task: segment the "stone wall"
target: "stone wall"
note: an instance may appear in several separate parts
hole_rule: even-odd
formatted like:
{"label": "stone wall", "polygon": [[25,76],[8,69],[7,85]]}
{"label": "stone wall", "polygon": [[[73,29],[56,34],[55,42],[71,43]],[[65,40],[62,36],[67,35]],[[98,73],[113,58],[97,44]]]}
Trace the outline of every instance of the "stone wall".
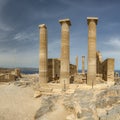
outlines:
{"label": "stone wall", "polygon": [[[56,58],[52,59],[54,58],[49,58],[48,61],[48,80],[50,81],[54,80],[58,80],[60,77],[60,66],[61,68],[60,60]],[[76,69],[76,65],[70,64],[69,66],[71,67],[69,68],[70,70],[69,69],[70,74],[69,72],[70,76],[76,75],[75,74],[77,73]]]}
{"label": "stone wall", "polygon": [[48,81],[57,80],[60,78],[60,60],[56,59],[51,59],[53,58],[49,59],[48,60]]}
{"label": "stone wall", "polygon": [[103,80],[108,81],[114,81],[114,59],[113,58],[109,58],[105,60],[102,64],[102,68]]}
{"label": "stone wall", "polygon": [[102,56],[100,52],[101,51],[97,51],[96,56],[96,73],[98,74],[102,74]]}
{"label": "stone wall", "polygon": [[99,77],[99,80],[101,76],[101,80],[102,79],[106,81],[114,81],[114,59],[112,58],[107,58],[107,59],[103,61],[102,59],[102,55],[101,55],[100,51],[97,51],[96,56],[96,74],[97,72],[96,77]]}
{"label": "stone wall", "polygon": [[77,66],[72,64],[70,64],[70,76],[75,75],[77,72]]}

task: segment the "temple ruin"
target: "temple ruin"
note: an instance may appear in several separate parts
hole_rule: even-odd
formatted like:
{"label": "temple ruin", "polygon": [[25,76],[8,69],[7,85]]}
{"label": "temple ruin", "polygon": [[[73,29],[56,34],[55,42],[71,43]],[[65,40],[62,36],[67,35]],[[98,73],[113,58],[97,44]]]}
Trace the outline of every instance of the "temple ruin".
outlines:
{"label": "temple ruin", "polygon": [[40,33],[40,53],[39,57],[40,61],[39,72],[39,76],[40,84],[45,84],[49,82],[55,83],[59,83],[59,84],[63,90],[69,87],[69,84],[76,84],[85,83],[90,86],[96,85],[98,83],[102,81],[106,81],[109,82],[114,81],[114,58],[107,58],[106,60],[102,60],[102,55],[96,48],[96,37],[97,35],[96,30],[96,26],[98,22],[98,18],[96,17],[87,17],[88,31],[88,45],[87,72],[85,72],[85,56],[82,56],[81,64],[82,63],[81,73],[78,72],[79,68],[78,67],[78,56],[76,56],[76,65],[70,64],[70,29],[71,23],[70,19],[65,19],[59,20],[59,22],[61,25],[61,51],[60,58],[48,58],[47,53],[48,55],[47,46],[47,28],[45,24],[39,25]]}

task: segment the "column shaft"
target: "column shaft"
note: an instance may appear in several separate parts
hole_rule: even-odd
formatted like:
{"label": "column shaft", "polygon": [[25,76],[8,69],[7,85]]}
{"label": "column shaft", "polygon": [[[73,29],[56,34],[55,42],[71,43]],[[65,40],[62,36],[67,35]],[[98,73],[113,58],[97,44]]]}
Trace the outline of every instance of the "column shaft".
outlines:
{"label": "column shaft", "polygon": [[40,31],[40,50],[39,54],[40,52],[39,57],[40,61],[39,70],[39,77],[40,83],[47,83],[48,81],[48,63],[46,62],[48,62],[47,47],[47,26],[46,28],[45,24],[41,24],[43,25],[39,25]]}
{"label": "column shaft", "polygon": [[98,18],[90,17],[87,18],[88,24],[88,64],[87,79],[87,83],[88,85],[92,85],[96,84],[96,26]]}
{"label": "column shaft", "polygon": [[60,77],[60,83],[63,85],[69,84],[70,80],[69,81],[69,77],[70,65],[69,67],[70,61],[70,48],[69,43],[70,45],[69,40],[69,32],[70,26],[71,24],[69,19],[63,19],[65,20],[61,20],[59,21],[61,25],[61,62]]}
{"label": "column shaft", "polygon": [[52,77],[54,81],[55,75],[55,62],[53,58],[52,61]]}
{"label": "column shaft", "polygon": [[78,56],[76,56],[76,73],[78,73]]}
{"label": "column shaft", "polygon": [[85,56],[82,56],[82,74],[85,74]]}

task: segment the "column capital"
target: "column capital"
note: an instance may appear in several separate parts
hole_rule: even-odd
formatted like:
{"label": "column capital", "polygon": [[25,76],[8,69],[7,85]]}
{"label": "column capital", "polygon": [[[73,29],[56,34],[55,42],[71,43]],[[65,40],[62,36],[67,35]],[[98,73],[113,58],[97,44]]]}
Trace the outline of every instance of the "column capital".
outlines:
{"label": "column capital", "polygon": [[38,25],[39,29],[42,28],[47,28],[45,24],[42,24]]}
{"label": "column capital", "polygon": [[59,20],[59,22],[62,26],[63,23],[66,23],[71,26],[70,18],[69,20],[68,18],[66,19]]}
{"label": "column capital", "polygon": [[98,18],[99,17],[87,17],[87,24],[89,24],[89,22],[94,21],[96,24],[97,26]]}
{"label": "column capital", "polygon": [[82,58],[85,58],[85,56],[82,56]]}

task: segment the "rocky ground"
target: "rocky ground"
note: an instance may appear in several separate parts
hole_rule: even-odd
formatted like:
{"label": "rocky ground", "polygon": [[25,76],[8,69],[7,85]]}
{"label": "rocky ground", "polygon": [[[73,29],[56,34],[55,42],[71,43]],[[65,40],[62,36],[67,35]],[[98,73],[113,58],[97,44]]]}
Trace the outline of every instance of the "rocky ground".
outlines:
{"label": "rocky ground", "polygon": [[22,78],[18,81],[8,84],[0,84],[0,120],[120,120],[120,84],[119,80],[114,84],[110,84],[104,83],[100,84],[93,88],[89,87],[85,85],[75,86],[70,88],[69,91],[63,92],[60,93],[62,94],[57,94],[57,92],[53,94],[49,94],[49,95],[44,94],[37,98],[34,98],[34,91],[39,88],[38,81],[38,76],[37,74],[35,75],[23,75],[23,78]]}
{"label": "rocky ground", "polygon": [[0,120],[34,120],[34,114],[36,114],[36,111],[39,109],[41,100],[40,98],[36,99],[33,97],[34,91],[30,86],[22,85],[17,86],[14,82],[10,83],[0,83]]}

